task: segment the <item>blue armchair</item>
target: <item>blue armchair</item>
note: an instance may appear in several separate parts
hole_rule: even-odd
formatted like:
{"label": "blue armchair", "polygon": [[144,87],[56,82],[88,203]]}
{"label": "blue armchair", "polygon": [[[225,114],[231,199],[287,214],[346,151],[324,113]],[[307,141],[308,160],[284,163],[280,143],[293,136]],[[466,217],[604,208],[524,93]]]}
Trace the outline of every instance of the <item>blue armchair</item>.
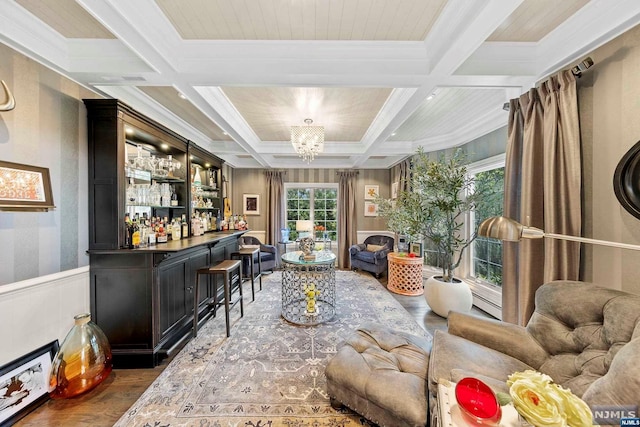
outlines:
{"label": "blue armchair", "polygon": [[362,244],[357,244],[350,247],[350,261],[352,270],[359,269],[373,273],[378,279],[383,272],[387,270],[387,254],[392,251],[395,243],[394,238],[382,235],[373,235],[366,238]]}
{"label": "blue armchair", "polygon": [[[252,236],[240,236],[240,246],[259,247],[260,249],[260,256],[262,264],[262,271],[273,271],[274,268],[276,268],[278,261],[278,252],[276,247],[272,245],[263,244],[256,238]],[[245,265],[242,269],[246,269],[249,266]],[[257,266],[256,269],[257,272]]]}

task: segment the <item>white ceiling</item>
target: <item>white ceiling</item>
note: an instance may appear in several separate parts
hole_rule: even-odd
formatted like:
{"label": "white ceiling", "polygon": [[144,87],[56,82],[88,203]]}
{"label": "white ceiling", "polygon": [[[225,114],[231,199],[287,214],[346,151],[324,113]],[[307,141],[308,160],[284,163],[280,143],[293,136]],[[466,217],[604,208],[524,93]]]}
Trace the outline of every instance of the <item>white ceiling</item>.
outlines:
{"label": "white ceiling", "polygon": [[[501,106],[549,74],[582,60],[589,52],[640,22],[640,1],[631,0],[188,0],[1,0],[0,5],[0,41],[105,96],[119,99],[213,152],[234,167],[388,168],[423,146],[428,151],[459,145],[506,125],[508,116]],[[288,141],[290,125],[301,125],[307,117],[326,128],[325,152],[308,165],[297,157]]]}

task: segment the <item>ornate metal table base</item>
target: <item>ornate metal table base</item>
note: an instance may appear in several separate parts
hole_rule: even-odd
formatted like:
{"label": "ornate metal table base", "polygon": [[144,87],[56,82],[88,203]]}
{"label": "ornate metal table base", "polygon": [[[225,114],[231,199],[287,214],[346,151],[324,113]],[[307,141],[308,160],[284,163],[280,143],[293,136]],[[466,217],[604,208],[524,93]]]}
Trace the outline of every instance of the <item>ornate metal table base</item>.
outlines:
{"label": "ornate metal table base", "polygon": [[316,252],[316,260],[304,262],[298,259],[300,252],[290,252],[282,256],[283,263],[282,282],[282,317],[292,323],[307,326],[316,325],[331,320],[335,315],[335,255],[331,253]]}

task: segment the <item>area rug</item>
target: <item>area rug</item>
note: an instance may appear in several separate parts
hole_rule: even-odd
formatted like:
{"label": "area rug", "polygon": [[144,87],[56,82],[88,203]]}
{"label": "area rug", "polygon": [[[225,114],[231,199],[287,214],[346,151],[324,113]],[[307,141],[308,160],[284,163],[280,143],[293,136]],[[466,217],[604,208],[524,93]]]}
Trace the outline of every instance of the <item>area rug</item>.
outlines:
{"label": "area rug", "polygon": [[429,338],[429,334],[418,325],[406,311],[379,282],[367,275],[349,271],[336,271],[336,316],[329,322],[315,326],[302,327],[294,325],[281,318],[281,275],[278,271],[264,278],[262,291],[256,293],[256,301],[245,304],[245,316],[240,318],[238,305],[232,312],[231,337],[226,338],[223,312],[200,328],[197,338],[189,342],[131,408],[121,417],[115,426],[205,426],[214,427],[233,426],[342,427],[367,424],[360,416],[346,409],[334,410],[329,403],[324,372],[327,362],[334,356],[341,341],[364,323],[373,322]]}

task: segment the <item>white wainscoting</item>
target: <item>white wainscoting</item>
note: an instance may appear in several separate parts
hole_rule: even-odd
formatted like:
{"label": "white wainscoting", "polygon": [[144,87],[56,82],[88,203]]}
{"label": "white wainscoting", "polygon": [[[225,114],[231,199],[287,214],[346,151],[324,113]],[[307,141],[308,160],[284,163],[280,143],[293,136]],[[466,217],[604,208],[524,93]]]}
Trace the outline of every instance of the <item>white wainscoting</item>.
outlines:
{"label": "white wainscoting", "polygon": [[61,343],[74,323],[74,316],[81,313],[89,313],[90,307],[89,266],[0,286],[0,366],[28,353],[56,339]]}
{"label": "white wainscoting", "polygon": [[383,235],[387,236],[392,237],[395,239],[395,244],[397,247],[397,239],[395,233],[390,231],[382,231],[379,230],[375,231],[357,231],[357,243],[359,244],[364,243],[364,240],[368,237],[372,235]]}

